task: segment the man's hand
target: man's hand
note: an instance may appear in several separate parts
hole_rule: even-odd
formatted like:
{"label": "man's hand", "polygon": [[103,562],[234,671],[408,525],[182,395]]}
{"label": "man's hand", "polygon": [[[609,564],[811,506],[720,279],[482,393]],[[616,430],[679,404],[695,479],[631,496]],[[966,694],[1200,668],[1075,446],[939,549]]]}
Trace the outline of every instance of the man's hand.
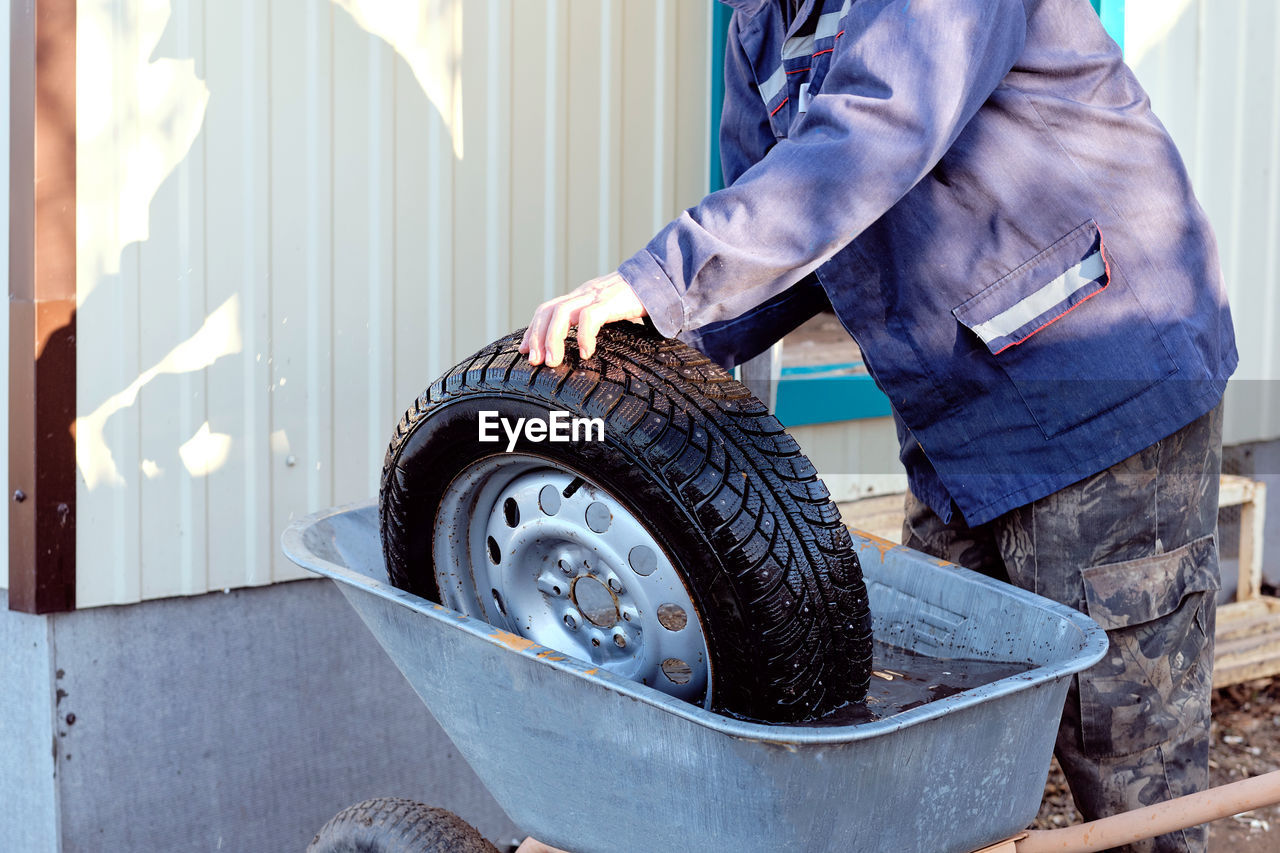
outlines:
{"label": "man's hand", "polygon": [[542,843],[531,837],[527,837],[517,848],[516,853],[567,853],[567,852]]}
{"label": "man's hand", "polygon": [[629,285],[616,271],[586,282],[567,295],[543,303],[536,310],[519,348],[521,353],[528,354],[530,363],[534,365],[545,363],[553,367],[562,363],[565,342],[570,326],[576,323],[578,327],[577,339],[581,358],[589,358],[594,354],[598,331],[606,323],[623,320],[638,321],[648,313]]}

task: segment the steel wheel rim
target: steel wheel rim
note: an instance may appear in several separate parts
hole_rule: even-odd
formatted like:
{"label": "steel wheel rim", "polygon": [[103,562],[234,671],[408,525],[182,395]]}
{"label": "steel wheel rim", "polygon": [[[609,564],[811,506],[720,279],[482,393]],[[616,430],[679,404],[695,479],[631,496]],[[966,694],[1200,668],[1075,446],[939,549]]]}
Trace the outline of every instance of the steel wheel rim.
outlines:
{"label": "steel wheel rim", "polygon": [[540,457],[510,453],[486,457],[466,467],[446,488],[436,517],[432,548],[435,574],[443,605],[687,701],[710,707],[709,656],[701,620],[683,581],[666,552],[640,520],[608,492],[572,471]]}

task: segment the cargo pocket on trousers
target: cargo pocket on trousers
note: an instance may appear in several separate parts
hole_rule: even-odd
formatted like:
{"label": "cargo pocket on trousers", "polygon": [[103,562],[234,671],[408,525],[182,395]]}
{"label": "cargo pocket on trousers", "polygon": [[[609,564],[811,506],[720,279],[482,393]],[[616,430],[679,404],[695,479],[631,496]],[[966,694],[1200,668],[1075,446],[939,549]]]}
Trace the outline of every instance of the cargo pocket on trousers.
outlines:
{"label": "cargo pocket on trousers", "polygon": [[1111,645],[1105,658],[1079,677],[1083,752],[1092,759],[1138,753],[1176,737],[1195,721],[1207,719],[1213,648],[1212,640],[1215,593],[1219,586],[1215,536],[1210,534],[1164,554],[1085,569],[1082,573],[1088,614],[1107,632]]}

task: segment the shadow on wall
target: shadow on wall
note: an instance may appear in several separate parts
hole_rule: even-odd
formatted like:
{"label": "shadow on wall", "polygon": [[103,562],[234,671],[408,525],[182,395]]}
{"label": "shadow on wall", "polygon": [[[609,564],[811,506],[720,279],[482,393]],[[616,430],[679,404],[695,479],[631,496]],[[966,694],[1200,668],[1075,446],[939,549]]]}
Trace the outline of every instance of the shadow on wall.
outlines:
{"label": "shadow on wall", "polygon": [[[316,64],[331,69],[334,43],[364,43],[370,57],[389,41],[397,79],[407,80],[398,106],[446,125],[456,157],[464,150],[460,127],[449,123],[461,112],[456,53],[441,53],[432,15],[459,16],[460,0],[279,0],[233,4],[202,0],[80,0],[78,7],[77,308],[80,338],[76,419],[64,435],[74,436],[80,481],[81,577],[97,572],[91,604],[203,591],[224,586],[203,563],[251,582],[265,581],[279,531],[269,515],[273,452],[272,395],[284,387],[290,365],[273,364],[273,288],[298,252],[294,246],[277,247],[272,234],[280,223],[315,218],[314,196],[277,194],[277,176],[308,155],[303,144],[363,120],[363,113],[344,113],[309,73]],[[162,847],[192,833],[192,823],[217,820],[248,836],[264,827],[293,831],[302,845],[326,818],[377,784],[364,761],[341,753],[335,767],[324,749],[306,760],[315,776],[304,780],[276,779],[260,755],[233,739],[207,743],[209,725],[201,716],[165,717],[165,708],[144,704],[128,712],[135,729],[162,732],[165,749],[184,756],[148,776],[149,801],[113,795],[59,754],[57,773],[83,793],[81,823],[138,840],[149,831]],[[328,676],[322,664],[293,662],[290,674],[303,690],[252,697],[234,672],[248,663],[211,634],[202,652],[221,661],[181,674],[237,711],[261,714],[264,732],[281,723],[272,707],[307,708],[318,704]],[[117,636],[124,649],[111,694],[126,709],[140,680],[179,676],[153,671],[133,656],[137,637]],[[199,800],[247,767],[264,779],[263,792],[238,792],[224,805]],[[317,133],[282,118],[323,103]],[[346,167],[325,143],[318,173],[329,180]],[[314,227],[320,246],[342,239],[329,216]],[[91,610],[101,620],[151,612],[141,607]],[[327,267],[317,288],[331,302],[340,283]],[[457,756],[449,751],[434,771],[451,780]],[[160,818],[140,826],[133,819],[139,808]],[[321,715],[347,714],[340,696],[335,710],[324,702]],[[175,795],[203,816],[173,808]],[[235,686],[230,693],[212,689],[218,677]],[[229,712],[214,705],[200,710],[221,719]],[[112,730],[117,748],[133,729]],[[284,29],[283,15],[295,17],[296,34]],[[304,314],[287,332],[308,324]],[[300,787],[313,796],[296,802]],[[327,330],[315,339],[328,347]]]}
{"label": "shadow on wall", "polygon": [[[268,69],[252,67],[267,51],[256,51],[254,42],[282,23],[299,27],[297,46],[277,37],[270,50],[289,50],[298,62],[326,60],[307,53],[359,34],[386,42],[396,53],[397,78],[417,80],[422,107],[446,127],[456,159],[463,157],[459,0],[302,0],[247,12],[242,32],[226,32],[231,15],[217,4],[131,0],[81,0],[78,9],[78,305],[92,343],[81,355],[109,359],[107,365],[88,365],[90,374],[117,377],[114,382],[88,382],[79,390],[76,425],[78,470],[87,490],[133,488],[141,481],[177,477],[204,478],[227,466],[267,465],[267,456],[249,457],[244,442],[260,423],[206,404],[214,365],[232,382],[253,381],[242,393],[262,398],[283,383],[272,360],[269,284],[279,277],[270,237],[270,223],[281,217],[307,218],[307,198],[271,195],[273,135],[297,131],[271,122],[282,104],[318,97],[315,91],[277,87],[274,56]],[[224,225],[243,217],[246,228],[215,230],[203,210],[210,184],[231,182],[245,188],[236,211],[223,213]],[[318,34],[302,24],[327,15],[332,37],[323,45],[301,45]],[[214,59],[212,52],[225,50],[229,35],[240,38],[243,56]],[[333,113],[323,135],[363,117]],[[124,334],[108,353],[102,338],[136,327],[136,340]],[[323,223],[324,239],[343,239]]]}

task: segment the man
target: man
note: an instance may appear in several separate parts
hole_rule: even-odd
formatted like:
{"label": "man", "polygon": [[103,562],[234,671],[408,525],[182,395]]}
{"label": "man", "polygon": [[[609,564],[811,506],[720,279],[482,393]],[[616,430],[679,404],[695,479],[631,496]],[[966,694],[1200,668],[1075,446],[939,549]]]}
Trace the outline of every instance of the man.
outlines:
{"label": "man", "polygon": [[[602,323],[646,317],[666,336],[680,336],[728,366],[761,351],[828,301],[862,349],[868,369],[892,402],[909,483],[905,543],[1010,581],[1090,614],[1112,638],[1108,657],[1072,685],[1056,750],[1084,817],[1095,818],[1197,790],[1207,785],[1208,716],[1217,565],[1215,532],[1223,389],[1238,360],[1213,237],[1172,142],[1086,0],[736,0],[729,36],[721,149],[728,186],[679,216],[617,270],[539,307],[521,345],[533,363],[560,364],[570,324],[577,323],[580,356],[590,358]],[[1134,846],[1134,850],[1204,850],[1203,826]]]}

